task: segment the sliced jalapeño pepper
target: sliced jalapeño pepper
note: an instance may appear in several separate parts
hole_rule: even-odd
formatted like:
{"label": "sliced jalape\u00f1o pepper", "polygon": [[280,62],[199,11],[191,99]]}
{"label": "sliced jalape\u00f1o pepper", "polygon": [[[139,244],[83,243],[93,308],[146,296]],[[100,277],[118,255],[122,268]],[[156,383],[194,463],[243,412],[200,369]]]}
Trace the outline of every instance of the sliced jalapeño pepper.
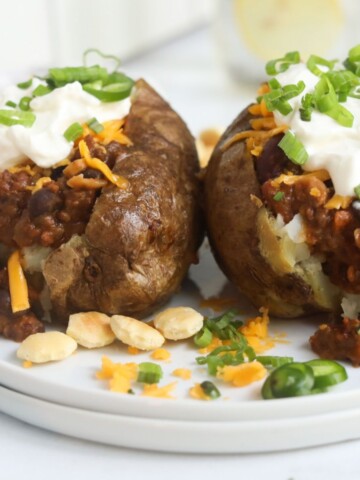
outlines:
{"label": "sliced jalape\u00f1o pepper", "polygon": [[337,362],[331,360],[317,359],[309,361],[305,363],[312,368],[314,375],[315,379],[315,383],[314,387],[320,389],[335,385],[344,381],[348,379],[347,373],[344,367]]}
{"label": "sliced jalape\u00f1o pepper", "polygon": [[[282,398],[298,396],[309,395],[315,383],[315,379],[313,371],[311,367],[302,363],[292,362],[279,367],[272,372],[265,382],[262,391],[263,398]],[[271,392],[272,397],[269,397],[269,392]]]}

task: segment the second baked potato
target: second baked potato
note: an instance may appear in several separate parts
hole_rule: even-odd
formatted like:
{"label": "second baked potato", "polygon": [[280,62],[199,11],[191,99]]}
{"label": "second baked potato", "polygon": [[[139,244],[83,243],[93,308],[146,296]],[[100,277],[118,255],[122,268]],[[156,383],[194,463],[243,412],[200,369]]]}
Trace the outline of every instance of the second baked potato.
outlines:
{"label": "second baked potato", "polygon": [[306,63],[301,62],[299,52],[292,52],[267,64],[268,75],[275,76],[260,88],[258,102],[247,107],[227,129],[215,149],[208,165],[205,180],[205,200],[208,235],[216,259],[228,278],[258,306],[266,306],[274,316],[295,317],[321,311],[339,313],[342,307],[345,317],[356,318],[360,312],[360,143],[358,133],[360,106],[358,91],[360,78],[355,67],[360,50],[358,46],[350,51],[343,68],[334,62],[312,55]]}

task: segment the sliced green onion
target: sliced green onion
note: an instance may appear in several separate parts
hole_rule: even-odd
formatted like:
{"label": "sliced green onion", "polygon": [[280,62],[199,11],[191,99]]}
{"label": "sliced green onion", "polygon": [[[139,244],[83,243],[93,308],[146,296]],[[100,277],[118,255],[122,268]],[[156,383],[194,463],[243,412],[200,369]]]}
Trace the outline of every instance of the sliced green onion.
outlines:
{"label": "sliced green onion", "polygon": [[162,369],[160,365],[150,362],[143,362],[139,364],[139,369],[138,374],[137,381],[141,383],[153,384],[159,382],[163,375]]}
{"label": "sliced green onion", "polygon": [[208,346],[211,342],[213,338],[213,336],[211,332],[208,328],[204,327],[195,335],[194,340],[195,345],[201,348],[204,348]]}
{"label": "sliced green onion", "polygon": [[5,105],[12,108],[16,108],[16,106],[17,106],[15,102],[8,100],[10,101],[7,101]]}
{"label": "sliced green onion", "polygon": [[97,134],[104,130],[104,126],[100,123],[98,121],[95,117],[93,118],[87,122],[88,127]]}
{"label": "sliced green onion", "polygon": [[220,397],[221,396],[220,392],[216,386],[210,381],[205,381],[200,384],[200,385],[205,395],[211,399],[216,399]]}
{"label": "sliced green onion", "polygon": [[272,60],[266,63],[266,73],[269,75],[275,75],[282,72],[286,71],[290,65],[300,63],[300,55],[298,51],[294,51],[292,52],[288,52],[284,57]]}
{"label": "sliced green onion", "polygon": [[114,71],[118,69],[121,63],[120,59],[117,56],[105,54],[99,50],[98,49],[90,48],[85,51],[83,55],[83,62],[86,67],[87,63],[87,58],[91,53],[95,53],[101,57],[102,58],[108,60],[113,60],[115,63]]}
{"label": "sliced green onion", "polygon": [[288,114],[293,110],[288,100],[297,96],[303,91],[305,87],[305,83],[303,81],[299,81],[298,84],[290,84],[283,87],[275,79],[271,79],[269,83],[270,89],[272,85],[274,88],[268,93],[263,96],[268,110],[273,111],[278,110],[281,114],[286,116]]}
{"label": "sliced green onion", "polygon": [[352,113],[344,107],[338,103],[338,99],[334,88],[332,84],[326,75],[323,75],[318,82],[315,87],[314,94],[314,100],[317,108],[320,112],[325,114],[333,118],[336,122],[345,127],[352,127],[354,118]]}
{"label": "sliced green onion", "polygon": [[278,193],[277,191],[273,197],[273,200],[278,202],[282,200],[285,194],[284,192],[280,191],[278,191]]}
{"label": "sliced green onion", "polygon": [[49,86],[41,85],[41,84],[37,86],[32,93],[33,97],[36,97],[43,96],[51,92],[52,90]]}
{"label": "sliced green onion", "polygon": [[276,78],[273,78],[269,80],[268,84],[271,90],[273,90],[281,88],[281,84],[280,83]]}
{"label": "sliced green onion", "polygon": [[244,353],[246,356],[249,362],[250,362],[256,359],[256,354],[253,348],[249,346],[245,349]]}
{"label": "sliced green onion", "polygon": [[67,128],[64,134],[65,139],[69,142],[73,142],[77,140],[83,133],[83,129],[81,125],[77,122],[75,122]]}
{"label": "sliced green onion", "polygon": [[360,199],[360,185],[359,185],[354,188],[354,192],[357,198]]}
{"label": "sliced green onion", "polygon": [[29,89],[27,88],[31,87],[33,79],[32,78],[27,81],[23,82],[17,84],[17,87],[21,89]]}
{"label": "sliced green onion", "polygon": [[0,124],[8,126],[21,125],[28,128],[32,126],[36,119],[35,115],[31,112],[26,112],[19,110],[0,110]]}
{"label": "sliced green onion", "polygon": [[349,92],[348,91],[348,96],[355,98],[360,99],[360,86],[353,86],[355,87],[351,88]]}
{"label": "sliced green onion", "polygon": [[324,72],[325,71],[319,68],[318,69],[318,65],[327,67],[328,70],[332,70],[337,61],[338,60],[335,60],[329,61],[319,56],[313,55],[311,55],[308,60],[306,64],[307,68],[314,74],[318,76],[321,76]]}
{"label": "sliced green onion", "polygon": [[302,105],[303,106],[299,109],[300,113],[300,116],[301,120],[306,121],[310,121],[311,119],[311,115],[314,108],[314,102],[313,98],[314,98],[313,94],[308,93],[303,96],[301,101]]}
{"label": "sliced green onion", "polygon": [[55,68],[49,69],[49,79],[56,87],[60,87],[73,82],[77,81],[83,84],[99,80],[103,80],[108,77],[108,73],[106,69],[97,65],[89,67],[75,67]]}
{"label": "sliced green onion", "polygon": [[271,356],[257,356],[255,359],[266,367],[276,368],[285,364],[293,362],[295,360],[291,357]]}
{"label": "sliced green onion", "polygon": [[124,77],[122,82],[113,83],[107,84],[104,86],[99,82],[87,83],[83,85],[83,89],[103,102],[112,102],[121,100],[128,97],[130,95],[132,88],[134,84],[134,81],[128,77]]}
{"label": "sliced green onion", "polygon": [[344,367],[338,363],[331,360],[317,359],[309,361],[305,363],[312,368],[315,378],[315,383],[314,387],[322,389],[335,385],[344,381],[348,379],[347,373]]}
{"label": "sliced green onion", "polygon": [[295,136],[291,131],[287,131],[283,138],[281,140],[278,145],[284,152],[289,159],[295,164],[300,165],[304,165],[308,159],[308,154],[304,146]]}
{"label": "sliced green onion", "polygon": [[31,97],[27,96],[24,97],[23,96],[19,102],[19,108],[24,111],[28,111],[30,108],[30,102],[32,99]]}

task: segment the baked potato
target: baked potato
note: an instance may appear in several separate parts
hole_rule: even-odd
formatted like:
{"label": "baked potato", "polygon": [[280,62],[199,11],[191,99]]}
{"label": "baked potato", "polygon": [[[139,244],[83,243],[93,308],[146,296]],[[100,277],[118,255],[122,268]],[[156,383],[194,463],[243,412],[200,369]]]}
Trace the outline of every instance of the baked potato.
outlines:
{"label": "baked potato", "polygon": [[[293,66],[291,60],[275,79],[261,86],[258,102],[250,105],[237,117],[224,133],[211,156],[205,176],[205,204],[207,232],[214,255],[220,267],[227,276],[257,307],[264,306],[269,308],[271,314],[280,317],[297,317],[317,312],[333,312],[338,315],[343,307],[345,317],[356,318],[359,312],[360,274],[360,224],[358,192],[355,185],[360,184],[359,171],[355,166],[360,145],[352,153],[352,142],[355,134],[359,99],[352,98],[341,104],[333,100],[332,111],[322,112],[317,103],[325,90],[319,87],[335,83],[334,78],[340,78],[333,64],[328,62],[329,73],[314,70],[313,63],[305,65],[298,59]],[[289,153],[285,145],[285,138],[297,146]],[[359,85],[358,77],[346,70],[349,79]],[[314,168],[317,152],[321,150],[321,160]],[[285,112],[277,111],[275,103],[271,104],[274,98]],[[301,117],[307,107],[309,119]],[[335,107],[344,117],[334,114]],[[349,121],[355,116],[353,124]]]}
{"label": "baked potato", "polygon": [[[26,328],[20,326],[23,315],[32,311],[38,318],[45,316],[66,322],[70,314],[75,312],[96,311],[112,314],[134,315],[140,317],[147,315],[179,289],[190,265],[197,261],[197,250],[203,238],[203,227],[199,204],[199,165],[194,141],[184,122],[158,94],[143,80],[138,80],[132,89],[130,110],[121,122],[108,125],[103,132],[94,130],[85,125],[66,160],[46,168],[34,164],[31,158],[23,159],[14,167],[5,168],[0,175],[0,241],[2,245],[3,267],[0,280],[0,330],[5,336],[18,340],[42,328],[34,319],[34,329],[28,316]],[[26,310],[20,307],[14,313],[14,300],[11,289],[11,275],[8,257],[18,253],[27,281],[30,304]],[[106,128],[114,134],[110,139],[105,137]]]}

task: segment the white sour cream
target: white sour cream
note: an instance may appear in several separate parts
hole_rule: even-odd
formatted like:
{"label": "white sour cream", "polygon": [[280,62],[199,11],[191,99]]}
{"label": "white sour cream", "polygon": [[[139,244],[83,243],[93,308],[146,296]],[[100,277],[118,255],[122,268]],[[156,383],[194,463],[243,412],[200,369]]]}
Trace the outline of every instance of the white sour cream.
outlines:
{"label": "white sour cream", "polygon": [[347,101],[341,104],[353,114],[354,118],[353,126],[349,128],[341,126],[333,119],[316,111],[312,111],[311,122],[301,121],[299,110],[301,106],[301,98],[305,93],[312,92],[319,78],[308,70],[305,64],[297,64],[292,66],[287,70],[276,77],[282,86],[296,83],[303,79],[306,88],[300,95],[288,101],[294,110],[285,117],[278,112],[274,112],[276,125],[288,125],[297,138],[302,142],[309,155],[309,159],[303,166],[304,170],[309,171],[324,169],[328,171],[333,183],[336,195],[353,196],[355,187],[360,185],[360,100],[348,97]]}
{"label": "white sour cream", "polygon": [[[128,114],[131,106],[130,98],[115,102],[104,103],[83,90],[80,82],[75,82],[56,89],[48,94],[33,99],[30,104],[31,111],[35,114],[36,120],[30,129],[20,125],[8,126],[0,125],[0,171],[14,166],[27,157],[40,167],[49,168],[68,157],[74,142],[69,142],[64,138],[64,133],[69,126],[76,122],[82,124],[94,117],[101,123],[109,120],[120,119]],[[32,91],[42,82],[34,78],[31,88],[24,90],[14,86],[6,88],[0,98],[0,109],[7,108],[5,104],[8,100],[18,103],[23,96],[31,96]]]}

